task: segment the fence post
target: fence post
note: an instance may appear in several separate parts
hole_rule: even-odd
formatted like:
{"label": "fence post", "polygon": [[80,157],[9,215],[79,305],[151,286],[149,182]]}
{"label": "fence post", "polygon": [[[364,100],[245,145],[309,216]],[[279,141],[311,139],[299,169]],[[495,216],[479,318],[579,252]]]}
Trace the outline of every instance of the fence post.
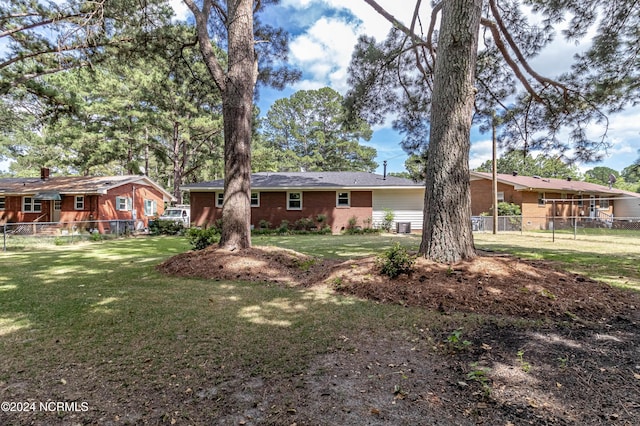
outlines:
{"label": "fence post", "polygon": [[7,252],[6,251],[7,249],[6,247],[7,229],[7,225],[6,222],[3,226],[3,251]]}

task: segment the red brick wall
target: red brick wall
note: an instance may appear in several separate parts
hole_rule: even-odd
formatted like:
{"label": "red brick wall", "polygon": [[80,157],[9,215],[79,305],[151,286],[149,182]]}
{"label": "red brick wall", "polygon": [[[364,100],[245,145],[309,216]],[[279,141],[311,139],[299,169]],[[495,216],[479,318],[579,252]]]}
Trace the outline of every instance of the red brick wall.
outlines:
{"label": "red brick wall", "polygon": [[191,222],[196,226],[201,226],[205,227],[215,223],[216,220],[222,216],[222,210],[215,207],[215,199],[216,193],[212,192],[190,192],[191,218]]}
{"label": "red brick wall", "polygon": [[[262,219],[271,223],[272,228],[278,227],[284,219],[292,225],[297,220],[303,218],[310,218],[314,219],[320,214],[327,215],[327,225],[336,233],[347,227],[349,218],[356,216],[358,220],[358,225],[362,226],[365,219],[372,217],[372,191],[350,191],[350,207],[336,207],[336,191],[303,191],[302,200],[302,210],[287,210],[287,191],[281,191],[276,192],[260,192],[260,206],[252,208],[251,224],[258,228]],[[207,226],[213,224],[215,220],[222,217],[222,209],[215,206],[216,193],[206,192],[190,192],[192,221],[196,226]]]}
{"label": "red brick wall", "polygon": [[[492,182],[489,180],[471,180],[471,189],[472,215],[477,216],[483,213],[491,213],[493,201]],[[508,203],[513,203],[518,205],[522,205],[522,197],[523,193],[520,191],[515,191],[513,187],[509,185],[498,183],[497,190],[504,193],[504,201]]]}

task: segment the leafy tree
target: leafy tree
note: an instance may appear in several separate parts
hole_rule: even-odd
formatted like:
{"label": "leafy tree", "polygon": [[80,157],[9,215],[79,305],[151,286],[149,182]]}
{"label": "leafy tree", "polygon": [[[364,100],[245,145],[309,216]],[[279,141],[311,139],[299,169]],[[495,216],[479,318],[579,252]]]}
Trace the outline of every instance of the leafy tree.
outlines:
{"label": "leafy tree", "polygon": [[216,91],[206,85],[207,75],[198,52],[179,43],[187,28],[177,26],[166,30],[173,32],[176,37],[173,45],[167,45],[164,52],[146,58],[132,59],[126,66],[113,61],[102,62],[91,70],[80,68],[44,77],[45,83],[72,107],[66,115],[50,117],[45,126],[37,131],[43,136],[21,146],[17,166],[26,170],[26,164],[48,165],[62,174],[146,174],[172,187],[174,196],[181,201],[180,187],[184,182],[198,180],[201,169],[211,166],[211,158],[220,158],[222,125],[220,114],[220,99]]}
{"label": "leafy tree", "polygon": [[337,171],[374,171],[378,166],[374,161],[376,149],[358,144],[360,139],[370,140],[372,130],[366,122],[359,120],[347,127],[344,123],[343,97],[333,89],[326,87],[318,90],[298,91],[289,97],[275,101],[267,113],[263,126],[266,145],[278,152],[278,170]]}
{"label": "leafy tree", "polygon": [[[581,178],[580,172],[577,166],[564,163],[559,157],[551,157],[541,154],[535,157],[529,153],[519,150],[514,150],[506,153],[497,160],[497,173],[510,174],[516,171],[519,175],[528,176],[537,176],[562,179],[569,177],[577,180]],[[492,160],[488,160],[475,170],[488,173],[492,171]]]}
{"label": "leafy tree", "polygon": [[[197,43],[211,79],[221,96],[224,125],[224,160],[225,182],[220,246],[229,249],[243,249],[251,246],[250,231],[250,212],[251,138],[252,134],[254,89],[258,80],[281,88],[286,81],[296,78],[298,74],[281,65],[286,58],[287,46],[287,36],[280,30],[262,25],[256,17],[268,3],[277,3],[273,0],[264,2],[249,0],[226,1],[208,0],[198,3],[193,0],[183,0],[193,14],[195,25]],[[214,45],[227,52],[224,57],[216,53]]]}
{"label": "leafy tree", "polygon": [[422,182],[425,180],[426,158],[426,152],[421,155],[413,154],[409,156],[405,162],[405,167],[408,172],[411,179],[416,182]]}
{"label": "leafy tree", "polygon": [[617,180],[620,175],[621,174],[617,171],[608,167],[599,166],[585,172],[585,181],[602,185],[606,185],[613,184]]}
{"label": "leafy tree", "polygon": [[[422,33],[421,1],[415,1],[414,15],[409,25],[405,25],[387,12],[373,0],[364,0],[394,25],[387,39],[378,45],[372,38],[361,37],[349,69],[352,88],[346,102],[354,112],[364,111],[370,122],[381,122],[390,112],[396,115],[394,126],[405,134],[403,144],[406,149],[417,149],[428,143],[426,175],[425,222],[420,252],[433,260],[451,262],[475,256],[470,217],[469,168],[470,130],[473,112],[485,115],[499,109],[501,139],[504,144],[513,148],[551,152],[576,160],[593,160],[602,155],[602,148],[608,145],[604,136],[591,140],[585,131],[590,122],[606,122],[605,109],[617,110],[640,95],[634,47],[638,45],[638,19],[633,1],[627,0],[614,4],[587,0],[580,2],[527,1],[533,12],[543,17],[540,25],[530,24],[518,1],[501,2],[499,6],[495,0],[448,0],[434,3],[427,31]],[[591,26],[597,24],[597,32],[590,50],[579,57],[573,70],[555,80],[541,75],[528,62],[553,40],[555,26],[567,17],[571,17],[565,36],[573,41],[586,35]],[[440,19],[440,29],[435,31],[436,19]],[[562,138],[567,129],[571,137]]]}
{"label": "leafy tree", "polygon": [[627,183],[636,183],[640,182],[640,156],[637,160],[629,166],[624,168],[621,173],[621,175]]}
{"label": "leafy tree", "polygon": [[44,2],[25,0],[7,0],[0,8],[0,40],[5,46],[0,57],[0,94],[5,94],[16,88],[21,87],[56,104],[56,94],[41,83],[40,77],[65,70],[92,65],[116,55],[122,59],[154,50],[165,41],[154,31],[168,23],[173,12],[166,0],[152,0],[141,3],[132,0],[91,2],[70,0]]}

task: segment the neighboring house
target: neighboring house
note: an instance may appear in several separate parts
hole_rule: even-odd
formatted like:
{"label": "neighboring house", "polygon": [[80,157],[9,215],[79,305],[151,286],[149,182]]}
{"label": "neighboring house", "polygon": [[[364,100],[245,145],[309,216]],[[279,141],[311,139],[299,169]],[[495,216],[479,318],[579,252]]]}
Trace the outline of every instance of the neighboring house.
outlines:
{"label": "neighboring house", "polygon": [[[424,191],[424,185],[407,179],[362,172],[323,172],[269,173],[265,172],[251,175],[251,224],[256,228],[266,221],[276,228],[285,220],[292,224],[297,220],[307,218],[315,219],[319,215],[325,215],[333,233],[337,233],[347,228],[350,218],[357,217],[357,226],[365,227],[369,223],[373,226],[380,226],[384,219],[386,208],[394,212],[394,230],[396,222],[402,222],[406,231],[408,223],[411,230],[422,230]],[[183,185],[181,189],[190,192],[190,199],[192,223],[197,226],[209,226],[222,217],[222,206],[224,198],[224,180]]]}
{"label": "neighboring house", "polygon": [[75,176],[51,177],[49,170],[43,167],[40,178],[0,178],[0,223],[35,222],[64,223],[82,221],[96,221],[96,228],[101,232],[109,232],[109,223],[100,221],[126,220],[134,222],[136,227],[147,227],[149,218],[163,213],[165,202],[175,201],[174,197],[155,182],[144,176],[123,176],[79,177]]}
{"label": "neighboring house", "polygon": [[[638,209],[632,210],[632,205],[640,203],[640,198],[634,199],[633,193],[595,184],[567,179],[554,179],[537,177],[521,176],[514,174],[497,174],[498,201],[517,204],[521,207],[523,222],[523,229],[549,229],[550,218],[577,218],[583,222],[611,226],[615,218],[622,216],[626,219],[630,217],[638,217]],[[492,204],[492,173],[471,172],[472,215],[476,216],[491,212]],[[640,197],[640,193],[634,195]]]}

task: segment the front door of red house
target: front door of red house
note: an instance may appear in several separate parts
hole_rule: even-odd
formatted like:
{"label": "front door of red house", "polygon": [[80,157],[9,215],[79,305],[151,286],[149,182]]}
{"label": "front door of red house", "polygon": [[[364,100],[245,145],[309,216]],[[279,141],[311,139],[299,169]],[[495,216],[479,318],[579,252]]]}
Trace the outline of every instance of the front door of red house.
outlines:
{"label": "front door of red house", "polygon": [[50,202],[51,210],[51,221],[54,222],[58,222],[60,221],[61,213],[61,200],[53,200]]}

